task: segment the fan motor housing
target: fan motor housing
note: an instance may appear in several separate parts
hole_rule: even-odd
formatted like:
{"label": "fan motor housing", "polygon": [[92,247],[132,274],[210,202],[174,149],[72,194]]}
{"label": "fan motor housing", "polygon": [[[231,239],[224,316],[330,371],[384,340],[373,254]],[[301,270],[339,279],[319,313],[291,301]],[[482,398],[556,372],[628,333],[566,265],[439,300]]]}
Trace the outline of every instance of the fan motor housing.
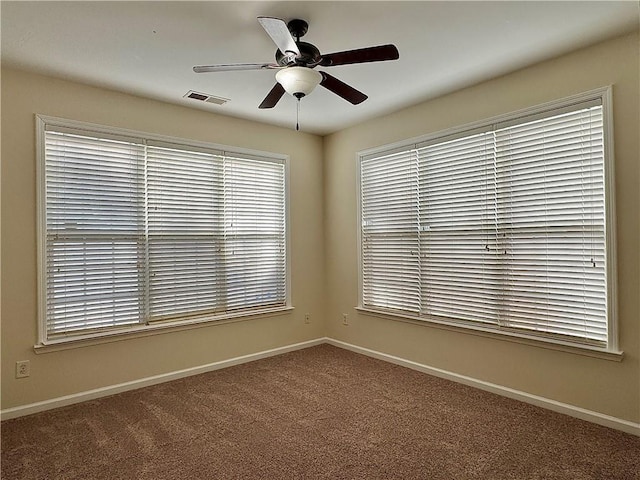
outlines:
{"label": "fan motor housing", "polygon": [[319,64],[322,58],[322,56],[318,48],[311,44],[306,42],[295,42],[300,52],[300,56],[292,59],[283,54],[278,48],[275,55],[276,61],[279,65],[284,66],[296,65],[305,66],[312,68]]}

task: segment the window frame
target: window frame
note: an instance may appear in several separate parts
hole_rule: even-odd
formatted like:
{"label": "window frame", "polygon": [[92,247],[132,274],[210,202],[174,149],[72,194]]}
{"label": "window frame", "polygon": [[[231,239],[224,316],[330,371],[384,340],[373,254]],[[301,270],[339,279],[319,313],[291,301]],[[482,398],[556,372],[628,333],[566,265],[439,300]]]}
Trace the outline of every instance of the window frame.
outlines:
{"label": "window frame", "polygon": [[[281,314],[293,310],[291,298],[290,197],[290,165],[289,156],[285,154],[255,150],[133,130],[44,115],[35,114],[36,154],[37,258],[37,312],[38,318],[36,352],[69,348],[79,343],[83,345],[111,341],[118,337],[144,336],[173,330],[188,329],[215,323],[226,323],[247,319]],[[45,132],[47,127],[77,131],[85,131],[89,135],[120,139],[131,139],[157,145],[190,147],[197,151],[209,152],[224,156],[270,161],[281,162],[284,168],[284,242],[285,280],[284,305],[226,311],[199,315],[156,320],[145,324],[144,322],[134,325],[48,338],[46,310],[47,301],[46,276],[47,248],[46,165]]]}
{"label": "window frame", "polygon": [[[429,325],[456,331],[568,351],[617,360],[622,359],[622,353],[619,349],[619,339],[617,313],[617,271],[614,166],[615,162],[613,136],[612,86],[610,85],[523,109],[385,145],[362,150],[356,153],[358,274],[358,303],[357,310],[366,314],[423,325]],[[531,120],[535,117],[543,118],[554,111],[569,109],[574,105],[586,103],[592,101],[602,102],[603,130],[605,234],[607,319],[608,323],[607,343],[605,347],[583,344],[558,338],[534,335],[451,319],[434,318],[378,308],[363,305],[363,249],[362,226],[362,185],[361,170],[363,160],[384,154],[398,153],[404,150],[415,149],[431,144],[472,135],[515,124]]]}

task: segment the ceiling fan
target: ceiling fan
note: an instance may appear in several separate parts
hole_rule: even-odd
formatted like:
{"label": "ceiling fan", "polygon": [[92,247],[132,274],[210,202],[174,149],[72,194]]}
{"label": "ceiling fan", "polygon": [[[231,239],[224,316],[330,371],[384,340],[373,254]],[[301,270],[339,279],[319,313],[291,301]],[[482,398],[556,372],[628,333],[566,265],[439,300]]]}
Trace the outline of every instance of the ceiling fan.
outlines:
{"label": "ceiling fan", "polygon": [[277,69],[276,78],[277,82],[258,107],[262,109],[273,108],[286,91],[299,100],[313,91],[318,84],[355,105],[361,103],[369,97],[326,72],[313,70],[316,66],[327,67],[350,64],[394,60],[399,58],[399,53],[396,47],[390,44],[327,54],[321,54],[316,46],[299,40],[308,32],[308,22],[296,18],[286,23],[282,19],[261,16],[257,20],[274,42],[278,48],[275,54],[276,63],[236,64],[206,65],[193,67],[194,72],[199,73],[245,70]]}

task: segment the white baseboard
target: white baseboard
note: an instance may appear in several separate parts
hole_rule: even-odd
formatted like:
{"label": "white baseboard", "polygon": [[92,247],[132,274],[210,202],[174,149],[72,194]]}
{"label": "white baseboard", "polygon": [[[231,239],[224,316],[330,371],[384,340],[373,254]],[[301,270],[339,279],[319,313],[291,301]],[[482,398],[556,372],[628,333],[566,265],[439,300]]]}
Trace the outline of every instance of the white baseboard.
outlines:
{"label": "white baseboard", "polygon": [[330,338],[325,338],[326,343],[341,348],[412,369],[435,376],[473,387],[554,411],[597,424],[635,435],[640,437],[640,423],[636,423],[614,417],[524,392],[451,372],[380,352]]}
{"label": "white baseboard", "polygon": [[65,406],[115,394],[161,383],[216,370],[294,351],[326,343],[326,338],[319,338],[313,340],[246,355],[208,364],[149,377],[141,379],[96,389],[11,408],[0,411],[0,420],[6,420]]}
{"label": "white baseboard", "polygon": [[0,419],[5,420],[65,406],[186,377],[212,371],[326,343],[338,347],[449,380],[561,413],[597,424],[635,435],[640,437],[640,424],[621,419],[542,397],[430,366],[326,337],[312,340],[199,366],[96,389],[7,409],[0,411]]}

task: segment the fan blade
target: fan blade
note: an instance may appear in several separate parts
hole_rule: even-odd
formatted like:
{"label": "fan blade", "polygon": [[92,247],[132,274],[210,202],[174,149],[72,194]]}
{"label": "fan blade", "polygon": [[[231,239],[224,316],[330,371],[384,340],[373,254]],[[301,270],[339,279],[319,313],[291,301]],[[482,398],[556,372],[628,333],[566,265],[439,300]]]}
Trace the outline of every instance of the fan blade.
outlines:
{"label": "fan blade", "polygon": [[276,83],[275,85],[262,102],[259,106],[260,110],[261,109],[273,108],[278,102],[283,95],[284,95],[285,91],[280,83]]}
{"label": "fan blade", "polygon": [[397,49],[393,44],[384,45],[346,51],[323,55],[320,64],[322,66],[332,66],[349,64],[373,62],[381,61],[394,60],[399,58],[399,53]]}
{"label": "fan blade", "polygon": [[206,73],[213,72],[230,71],[251,70],[274,69],[284,68],[279,65],[275,64],[221,64],[219,65],[214,65],[194,66],[192,70],[196,73]]}
{"label": "fan blade", "polygon": [[291,55],[300,56],[300,52],[293,37],[289,31],[285,22],[281,19],[270,17],[258,17],[258,21],[277,46],[281,52],[287,56]]}
{"label": "fan blade", "polygon": [[355,105],[359,104],[368,98],[368,96],[343,82],[325,72],[320,72],[323,78],[320,85],[336,94],[346,100]]}

